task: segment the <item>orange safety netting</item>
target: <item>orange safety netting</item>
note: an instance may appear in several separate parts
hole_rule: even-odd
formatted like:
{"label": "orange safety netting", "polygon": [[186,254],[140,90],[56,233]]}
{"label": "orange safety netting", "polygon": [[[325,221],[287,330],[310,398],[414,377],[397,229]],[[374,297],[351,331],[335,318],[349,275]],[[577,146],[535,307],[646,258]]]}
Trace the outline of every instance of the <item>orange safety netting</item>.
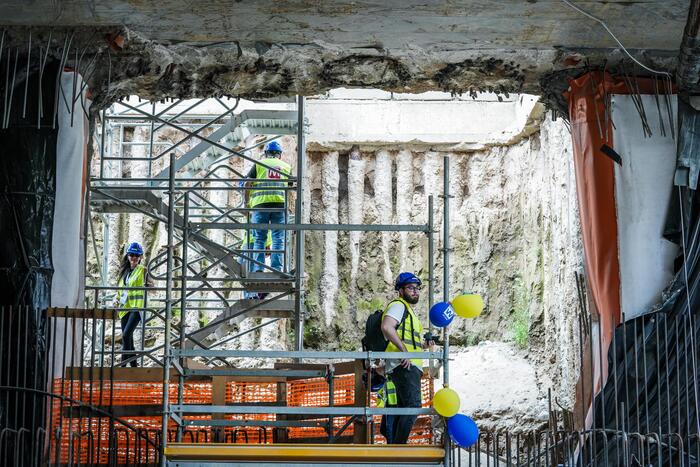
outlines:
{"label": "orange safety netting", "polygon": [[[119,407],[142,406],[153,409],[162,404],[163,387],[161,382],[144,382],[106,381],[96,382],[55,379],[52,392],[67,399],[55,398],[52,403],[51,418],[51,459],[56,462],[107,463],[116,456],[117,463],[156,461],[156,447],[160,442],[162,418],[158,415],[124,416],[118,418],[137,430],[138,434],[120,423],[83,408],[68,399],[79,400],[84,404],[100,407],[106,411]],[[285,383],[267,382],[226,382],[225,398],[226,404],[264,404],[300,407],[329,407],[329,383],[323,378],[291,380]],[[276,430],[284,430],[289,441],[328,437],[325,427],[197,427],[184,427],[182,440],[191,443],[205,443],[215,441],[257,444],[275,442]],[[346,406],[355,404],[355,375],[337,375],[333,381],[333,406]],[[188,404],[213,404],[213,388],[210,380],[184,384],[183,403]],[[409,443],[422,444],[434,442],[430,416],[419,416],[409,439]],[[285,420],[284,415],[266,414],[225,414],[217,417],[230,420]],[[422,399],[424,407],[430,407],[433,393],[433,380],[425,377],[422,381]],[[379,433],[380,416],[374,416],[374,439],[378,444],[385,441]],[[337,432],[351,417],[333,417],[333,433]],[[175,403],[178,399],[178,385],[172,382],[169,386],[169,399]],[[174,442],[178,427],[171,419],[167,437]],[[187,416],[186,420],[211,420],[212,415]],[[352,436],[355,430],[352,423],[343,430],[342,436]],[[370,406],[376,406],[376,395],[372,394]],[[328,416],[317,419],[324,424],[328,421]],[[286,392],[279,387],[286,384]]]}

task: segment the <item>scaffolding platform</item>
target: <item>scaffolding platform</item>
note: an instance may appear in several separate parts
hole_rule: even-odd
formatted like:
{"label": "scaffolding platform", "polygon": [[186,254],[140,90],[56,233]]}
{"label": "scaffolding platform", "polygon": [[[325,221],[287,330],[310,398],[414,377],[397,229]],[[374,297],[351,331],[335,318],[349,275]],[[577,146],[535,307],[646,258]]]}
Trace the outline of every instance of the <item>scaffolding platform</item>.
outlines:
{"label": "scaffolding platform", "polygon": [[243,462],[255,463],[276,462],[287,464],[291,462],[315,463],[346,465],[350,463],[390,465],[440,465],[446,453],[442,447],[430,445],[387,445],[365,444],[344,445],[322,444],[290,444],[256,445],[214,443],[206,444],[170,443],[165,449],[165,455],[171,465],[178,465],[173,462],[186,461]]}

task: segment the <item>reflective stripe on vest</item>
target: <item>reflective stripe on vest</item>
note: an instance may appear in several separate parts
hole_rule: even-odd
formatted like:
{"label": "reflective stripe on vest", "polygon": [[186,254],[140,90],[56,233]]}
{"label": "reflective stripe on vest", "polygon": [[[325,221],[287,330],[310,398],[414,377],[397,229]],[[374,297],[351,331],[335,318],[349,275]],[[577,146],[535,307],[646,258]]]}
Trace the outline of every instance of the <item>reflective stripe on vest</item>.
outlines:
{"label": "reflective stripe on vest", "polygon": [[[259,162],[279,170],[282,174],[268,169],[262,165],[256,164],[256,179],[273,179],[259,182],[253,182],[253,188],[270,187],[279,187],[281,188],[285,186],[285,182],[274,181],[274,179],[286,179],[290,172],[290,166],[285,162],[276,158],[265,158]],[[254,207],[260,204],[267,203],[284,203],[285,199],[285,195],[284,190],[254,190],[251,191],[250,202],[250,207]]]}
{"label": "reflective stripe on vest", "polygon": [[[422,352],[422,334],[423,328],[419,320],[408,303],[403,298],[397,298],[388,304],[384,311],[382,318],[383,319],[387,311],[392,304],[396,302],[402,303],[408,311],[405,319],[401,325],[397,328],[397,334],[404,344],[408,352]],[[387,352],[400,352],[400,349],[391,342],[389,342],[386,349]],[[423,359],[411,359],[412,363],[422,370],[423,366]],[[412,321],[413,326],[410,325]]]}
{"label": "reflective stripe on vest", "polygon": [[393,382],[390,378],[387,378],[385,383],[377,392],[377,407],[396,406],[398,403],[396,388]]}
{"label": "reflective stripe on vest", "polygon": [[[140,263],[128,276],[126,283],[124,281],[124,277],[119,278],[118,287],[144,287],[145,283],[145,269]],[[144,308],[144,304],[145,290],[128,290],[126,303],[121,307],[128,309],[134,308],[139,309]],[[130,311],[126,310],[121,310],[118,314],[121,319],[125,315]]]}

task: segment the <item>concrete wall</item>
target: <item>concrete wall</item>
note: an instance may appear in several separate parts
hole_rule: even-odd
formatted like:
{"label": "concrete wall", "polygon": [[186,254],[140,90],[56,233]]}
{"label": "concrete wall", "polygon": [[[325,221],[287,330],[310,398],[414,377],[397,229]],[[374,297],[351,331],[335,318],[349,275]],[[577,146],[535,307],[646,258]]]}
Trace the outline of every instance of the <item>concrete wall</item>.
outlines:
{"label": "concrete wall", "polygon": [[477,99],[465,98],[454,98],[445,93],[433,92],[416,95],[395,94],[382,91],[352,90],[343,89],[334,91],[320,98],[309,99],[307,107],[309,150],[347,149],[356,144],[364,148],[380,148],[399,143],[402,147],[440,149],[456,151],[472,151],[485,149],[490,145],[505,144],[522,136],[532,129],[532,121],[541,116],[542,108],[537,105],[537,97],[529,95],[515,95],[501,102],[494,95],[484,95]]}

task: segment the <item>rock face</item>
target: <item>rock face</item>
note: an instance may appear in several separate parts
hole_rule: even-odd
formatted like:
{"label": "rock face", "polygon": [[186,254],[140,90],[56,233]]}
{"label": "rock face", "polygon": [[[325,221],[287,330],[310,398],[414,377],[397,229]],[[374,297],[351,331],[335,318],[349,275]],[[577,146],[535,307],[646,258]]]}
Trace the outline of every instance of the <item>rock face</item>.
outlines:
{"label": "rock face", "polygon": [[[330,222],[378,224],[427,224],[429,195],[434,197],[435,255],[429,259],[426,233],[371,232],[362,234],[307,232],[307,319],[305,333],[306,346],[357,350],[368,313],[383,307],[393,295],[393,279],[401,270],[413,271],[427,281],[429,260],[434,262],[435,274],[433,287],[436,301],[442,300],[442,221],[443,159],[447,156],[450,166],[450,286],[451,296],[463,292],[481,293],[486,304],[483,314],[475,320],[457,319],[451,326],[452,343],[466,347],[484,340],[507,341],[529,357],[539,385],[552,388],[568,404],[576,378],[577,345],[575,272],[581,270],[581,248],[569,135],[563,123],[546,118],[538,131],[518,142],[471,153],[453,153],[396,148],[365,152],[354,148],[346,152],[309,152],[308,162],[311,223]],[[426,287],[417,308],[425,321],[428,303]]]}

